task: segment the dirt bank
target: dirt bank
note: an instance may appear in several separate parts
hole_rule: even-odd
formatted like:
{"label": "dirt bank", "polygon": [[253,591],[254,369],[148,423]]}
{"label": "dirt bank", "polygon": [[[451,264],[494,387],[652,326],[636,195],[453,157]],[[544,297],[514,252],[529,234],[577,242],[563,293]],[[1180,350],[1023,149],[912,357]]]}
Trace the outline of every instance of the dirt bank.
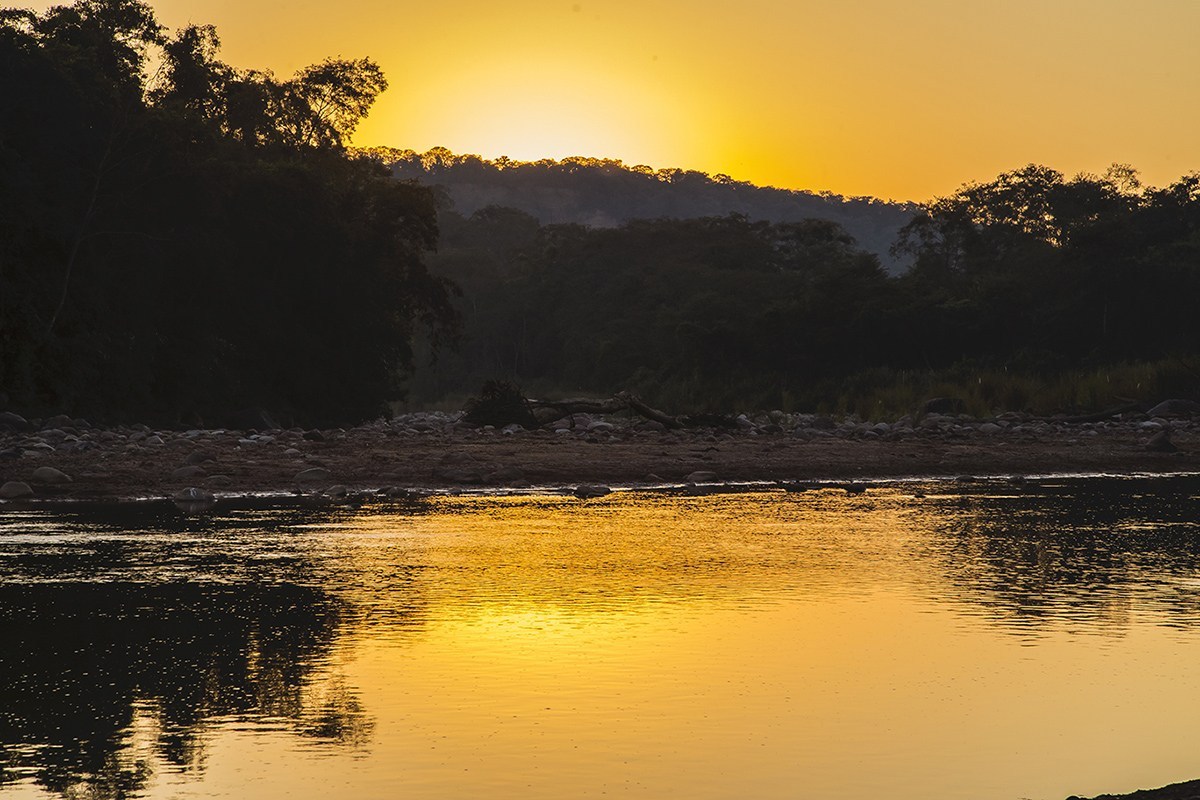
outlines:
{"label": "dirt bank", "polygon": [[[481,429],[465,425],[454,414],[414,414],[349,429],[249,431],[215,430],[157,431],[141,426],[103,430],[61,418],[33,430],[0,432],[0,481],[27,484],[33,495],[11,501],[168,497],[189,486],[218,494],[259,492],[318,493],[340,486],[351,492],[412,489],[647,484],[725,481],[786,481],[1093,472],[1115,473],[1200,471],[1200,422],[1134,416],[1110,422],[1074,424],[1014,416],[985,421],[931,414],[918,422],[875,423],[801,416],[743,418],[734,430],[665,431],[638,419],[579,416],[553,430]],[[1146,445],[1165,430],[1170,440],[1165,452],[1149,450]]]}

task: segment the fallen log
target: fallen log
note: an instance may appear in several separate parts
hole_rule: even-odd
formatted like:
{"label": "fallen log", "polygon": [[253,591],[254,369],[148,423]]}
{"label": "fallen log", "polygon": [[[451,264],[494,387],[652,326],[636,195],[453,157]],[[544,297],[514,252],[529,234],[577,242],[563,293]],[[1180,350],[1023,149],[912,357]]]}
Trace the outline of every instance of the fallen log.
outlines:
{"label": "fallen log", "polygon": [[[576,414],[612,414],[631,411],[647,419],[661,424],[670,429],[678,429],[684,426],[679,419],[649,406],[634,394],[622,391],[608,399],[584,398],[574,398],[559,400],[529,400],[528,404],[540,425],[546,425]],[[574,419],[570,423],[574,428]]]}
{"label": "fallen log", "polygon": [[1104,421],[1118,415],[1135,411],[1144,411],[1143,405],[1136,403],[1130,403],[1098,412],[1089,414],[1069,416],[1065,415],[1057,415],[1052,417],[1052,421],[1070,424],[1092,423]]}
{"label": "fallen log", "polygon": [[659,423],[670,429],[677,429],[684,426],[677,418],[666,414],[645,404],[640,398],[627,392],[620,392],[616,397],[625,399],[630,409],[648,419]]}

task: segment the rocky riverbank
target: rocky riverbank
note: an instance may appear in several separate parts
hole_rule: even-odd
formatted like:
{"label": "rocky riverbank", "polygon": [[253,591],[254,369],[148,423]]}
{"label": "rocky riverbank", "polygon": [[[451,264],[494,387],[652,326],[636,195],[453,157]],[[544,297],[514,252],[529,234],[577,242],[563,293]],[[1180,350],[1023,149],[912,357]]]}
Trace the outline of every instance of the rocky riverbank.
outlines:
{"label": "rocky riverbank", "polygon": [[[64,416],[35,421],[0,412],[0,509],[66,501],[106,501],[140,497],[195,499],[263,493],[325,502],[406,496],[418,492],[553,487],[589,496],[616,485],[670,485],[763,481],[788,487],[821,480],[845,482],[906,477],[1022,476],[1061,473],[1155,473],[1200,472],[1200,418],[1130,413],[1106,421],[1074,422],[1008,414],[985,420],[936,413],[888,422],[773,413],[739,416],[731,428],[672,431],[642,418],[578,414],[542,429],[476,427],[463,421],[459,413],[412,413],[347,429],[319,430],[158,430],[142,425],[104,429]],[[1122,796],[1104,795],[1093,800],[1200,800],[1200,780]]]}
{"label": "rocky riverbank", "polygon": [[456,413],[429,412],[408,414],[347,429],[232,430],[228,429],[158,430],[142,425],[104,429],[65,416],[29,421],[10,413],[0,414],[0,500],[8,504],[78,499],[99,500],[139,497],[172,497],[186,489],[221,494],[272,493],[340,497],[464,489],[638,485],[765,481],[770,482],[1065,473],[1200,472],[1200,421],[1192,417],[1130,413],[1105,421],[1075,422],[1009,414],[985,420],[934,413],[892,421],[868,421],[776,412],[740,416],[727,428],[672,430],[639,417],[577,414],[541,429],[474,427]]}

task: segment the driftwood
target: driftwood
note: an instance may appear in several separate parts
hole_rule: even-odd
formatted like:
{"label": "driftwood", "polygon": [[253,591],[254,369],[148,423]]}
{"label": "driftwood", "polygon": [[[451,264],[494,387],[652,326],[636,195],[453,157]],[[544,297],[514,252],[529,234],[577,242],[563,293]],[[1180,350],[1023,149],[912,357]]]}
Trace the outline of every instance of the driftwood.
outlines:
{"label": "driftwood", "polygon": [[1059,415],[1052,418],[1056,422],[1072,424],[1100,422],[1125,413],[1137,411],[1145,411],[1144,407],[1137,403],[1130,403],[1095,413],[1071,416]]}
{"label": "driftwood", "polygon": [[561,419],[582,413],[591,414],[612,414],[628,411],[638,414],[646,419],[659,423],[670,429],[678,429],[684,427],[684,423],[678,418],[649,406],[634,394],[622,391],[608,399],[578,398],[558,400],[528,400],[529,407],[540,425],[546,425]]}

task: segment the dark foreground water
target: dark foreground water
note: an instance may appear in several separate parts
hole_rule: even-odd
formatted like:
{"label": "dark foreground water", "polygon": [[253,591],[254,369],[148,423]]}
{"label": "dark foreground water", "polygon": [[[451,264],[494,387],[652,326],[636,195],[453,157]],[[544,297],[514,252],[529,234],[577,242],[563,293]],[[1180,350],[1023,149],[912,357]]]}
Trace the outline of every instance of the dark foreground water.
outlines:
{"label": "dark foreground water", "polygon": [[854,495],[835,489],[693,497],[624,493],[586,502],[564,497],[440,497],[401,507],[355,511],[231,511],[195,519],[166,506],[0,514],[0,797],[297,798],[980,798],[1052,798],[1132,789],[1200,777],[1195,719],[1200,705],[1200,481],[1174,478],[892,486]]}

